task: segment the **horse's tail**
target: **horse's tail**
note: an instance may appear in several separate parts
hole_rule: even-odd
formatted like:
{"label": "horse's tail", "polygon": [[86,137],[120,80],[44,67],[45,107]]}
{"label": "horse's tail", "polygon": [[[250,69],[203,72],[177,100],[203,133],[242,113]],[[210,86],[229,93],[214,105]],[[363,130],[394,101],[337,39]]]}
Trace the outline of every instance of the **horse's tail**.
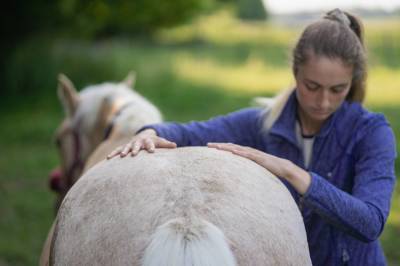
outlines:
{"label": "horse's tail", "polygon": [[169,221],[158,227],[153,235],[150,243],[146,248],[143,259],[143,266],[160,266],[158,265],[173,266],[189,265],[193,266],[212,265],[232,266],[236,265],[235,259],[230,249],[223,232],[211,223],[201,219],[197,220],[178,218]]}

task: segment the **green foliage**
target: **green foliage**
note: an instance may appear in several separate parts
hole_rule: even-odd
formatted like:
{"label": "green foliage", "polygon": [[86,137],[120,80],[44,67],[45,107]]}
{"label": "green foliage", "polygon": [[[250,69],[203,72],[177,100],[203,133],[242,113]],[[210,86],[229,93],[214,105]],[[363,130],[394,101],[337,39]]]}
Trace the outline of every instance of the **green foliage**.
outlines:
{"label": "green foliage", "polygon": [[60,18],[60,14],[58,11],[57,1],[51,0],[32,0],[30,1],[18,0],[12,1],[5,1],[2,5],[0,19],[0,32],[5,36],[7,36],[7,42],[1,42],[1,45],[5,45],[5,43],[9,43],[13,44],[17,41],[23,40],[31,34],[40,31],[46,31],[56,27],[61,23]]}
{"label": "green foliage", "polygon": [[262,2],[262,0],[237,0],[237,13],[238,17],[244,20],[266,20],[268,16],[268,15],[264,6]]}
{"label": "green foliage", "polygon": [[185,22],[205,9],[210,2],[206,0],[176,0],[170,1],[148,0],[137,0],[133,1],[129,0],[89,0],[85,1],[67,0],[59,0],[61,13],[65,20],[75,32],[88,36],[99,36],[121,34],[148,34],[161,27],[168,27]]}
{"label": "green foliage", "polygon": [[400,38],[400,19],[396,18],[390,21],[384,22],[386,23],[380,22],[370,23],[366,32],[367,43],[367,47],[369,51],[369,61],[375,64],[381,64],[395,69],[400,67],[400,45],[398,41]]}
{"label": "green foliage", "polygon": [[173,26],[187,21],[201,12],[211,5],[212,0],[171,0],[167,1],[151,0],[88,0],[84,1],[72,0],[34,0],[30,1],[16,0],[14,1],[7,1],[2,4],[0,19],[0,34],[7,37],[7,41],[0,42],[0,83],[5,84],[6,80],[10,55],[16,52],[16,47],[34,35],[41,34],[52,34],[69,33],[70,36],[90,38],[102,37],[114,35],[144,35],[149,36],[154,31],[160,28]]}
{"label": "green foliage", "polygon": [[0,11],[0,33],[4,40],[0,42],[0,84],[4,84],[6,75],[5,72],[8,68],[10,54],[14,53],[16,47],[37,32],[50,31],[60,25],[60,18],[57,6],[57,1],[49,0],[34,0],[30,1],[17,0],[13,1],[3,1]]}

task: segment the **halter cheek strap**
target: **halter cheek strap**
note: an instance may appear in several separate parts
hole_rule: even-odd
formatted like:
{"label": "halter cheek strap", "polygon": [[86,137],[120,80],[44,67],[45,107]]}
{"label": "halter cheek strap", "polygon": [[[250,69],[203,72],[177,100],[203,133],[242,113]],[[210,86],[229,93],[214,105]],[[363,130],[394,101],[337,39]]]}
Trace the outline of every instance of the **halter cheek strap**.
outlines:
{"label": "halter cheek strap", "polygon": [[81,150],[81,143],[78,132],[73,129],[69,131],[71,132],[73,139],[73,160],[71,165],[63,171],[60,168],[50,174],[50,182],[49,184],[51,189],[56,192],[61,193],[65,192],[73,185],[75,181],[74,174],[79,171],[80,172],[83,168],[84,164],[80,154]]}
{"label": "halter cheek strap", "polygon": [[[64,184],[63,189],[67,191],[75,182],[74,174],[78,172],[80,173],[84,166],[84,161],[82,160],[81,153],[82,148],[81,147],[81,141],[78,133],[76,129],[80,127],[78,122],[78,126],[71,129],[71,133],[73,138],[73,159],[72,163],[69,167],[65,169],[64,173],[65,173],[66,182]],[[133,104],[133,102],[129,102],[125,104],[116,112],[111,121],[106,128],[104,132],[104,136],[103,140],[106,140],[110,135],[115,125],[116,120],[126,108]],[[58,189],[58,192],[61,192],[61,188]]]}
{"label": "halter cheek strap", "polygon": [[67,188],[69,188],[73,185],[75,181],[73,177],[75,172],[78,171],[80,172],[83,168],[84,164],[82,160],[80,152],[81,152],[81,142],[79,138],[79,136],[75,128],[72,132],[74,143],[74,155],[73,157],[74,159],[70,167],[66,169],[66,172],[65,172]]}

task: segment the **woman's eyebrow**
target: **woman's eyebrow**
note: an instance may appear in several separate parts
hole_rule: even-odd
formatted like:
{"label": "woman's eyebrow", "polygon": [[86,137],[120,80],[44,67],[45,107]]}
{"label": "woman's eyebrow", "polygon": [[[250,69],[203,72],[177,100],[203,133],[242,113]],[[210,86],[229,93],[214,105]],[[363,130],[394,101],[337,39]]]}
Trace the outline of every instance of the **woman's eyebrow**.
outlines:
{"label": "woman's eyebrow", "polygon": [[[305,81],[322,87],[322,85],[317,82],[307,78],[305,78]],[[330,88],[340,87],[343,86],[347,86],[348,84],[348,82],[343,82],[345,83],[341,83],[331,86]]]}
{"label": "woman's eyebrow", "polygon": [[307,78],[305,78],[305,81],[311,83],[316,84],[314,85],[323,86],[317,82]]}
{"label": "woman's eyebrow", "polygon": [[335,85],[331,86],[331,88],[342,87],[344,87],[348,85],[348,83],[342,83]]}

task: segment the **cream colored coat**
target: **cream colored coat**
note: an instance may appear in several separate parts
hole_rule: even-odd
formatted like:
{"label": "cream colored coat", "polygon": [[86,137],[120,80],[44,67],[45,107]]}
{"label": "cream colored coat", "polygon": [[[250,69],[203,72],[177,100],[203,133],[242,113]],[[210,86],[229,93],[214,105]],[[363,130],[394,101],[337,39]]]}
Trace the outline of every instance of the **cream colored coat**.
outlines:
{"label": "cream colored coat", "polygon": [[[157,123],[162,121],[162,116],[157,108],[133,89],[135,81],[135,77],[134,72],[131,72],[124,81],[117,83],[104,83],[86,87],[78,93],[73,84],[64,74],[59,75],[58,95],[64,107],[66,117],[58,129],[55,138],[59,141],[60,166],[62,183],[67,183],[66,178],[68,178],[74,182],[79,179],[82,173],[98,162],[104,159],[108,153],[118,146],[129,141],[134,133],[143,126],[150,123]],[[74,130],[79,138],[79,158],[84,165],[85,169],[77,169],[73,172],[73,176],[65,176],[66,171],[73,165],[76,152],[72,133]],[[49,251],[53,233],[54,224],[49,231],[47,238],[43,247],[40,259],[40,265],[48,265]],[[105,130],[113,119],[114,126],[107,140],[103,140]],[[57,202],[60,203],[69,189],[68,185],[59,193]],[[121,107],[125,105],[129,105],[121,111]]]}
{"label": "cream colored coat", "polygon": [[254,162],[227,152],[206,148],[192,147],[169,150],[157,149],[154,155],[143,151],[137,157],[117,158],[99,163],[82,176],[66,196],[59,210],[51,252],[50,265],[242,265],[311,265],[305,230],[300,212],[286,187],[272,174]]}

